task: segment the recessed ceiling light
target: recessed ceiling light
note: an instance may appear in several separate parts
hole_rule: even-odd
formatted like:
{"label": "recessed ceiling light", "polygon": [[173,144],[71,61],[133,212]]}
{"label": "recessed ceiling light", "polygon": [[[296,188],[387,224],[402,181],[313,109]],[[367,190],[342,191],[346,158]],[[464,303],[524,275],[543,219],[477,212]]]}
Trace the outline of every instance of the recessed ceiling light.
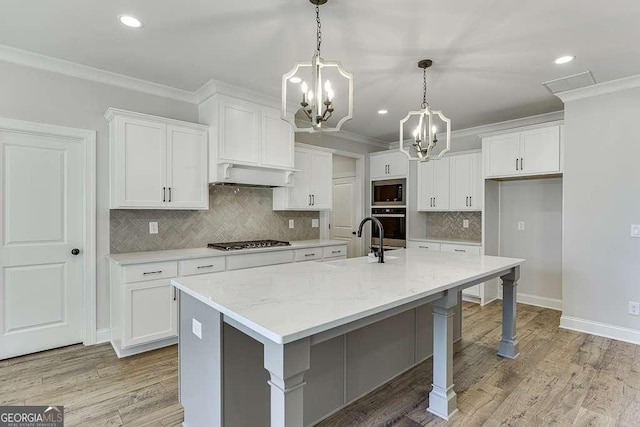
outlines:
{"label": "recessed ceiling light", "polygon": [[378,114],[383,115],[387,114],[388,112],[388,110],[384,109],[380,109],[379,111],[378,109]]}
{"label": "recessed ceiling light", "polygon": [[120,15],[118,18],[122,24],[132,28],[140,28],[144,25],[143,24],[140,20],[130,15]]}
{"label": "recessed ceiling light", "polygon": [[575,56],[569,55],[565,55],[567,56],[562,56],[557,58],[554,62],[559,65],[568,63],[574,60],[575,58]]}
{"label": "recessed ceiling light", "polygon": [[300,83],[302,81],[301,78],[297,77],[293,77],[289,79],[290,82],[296,84]]}

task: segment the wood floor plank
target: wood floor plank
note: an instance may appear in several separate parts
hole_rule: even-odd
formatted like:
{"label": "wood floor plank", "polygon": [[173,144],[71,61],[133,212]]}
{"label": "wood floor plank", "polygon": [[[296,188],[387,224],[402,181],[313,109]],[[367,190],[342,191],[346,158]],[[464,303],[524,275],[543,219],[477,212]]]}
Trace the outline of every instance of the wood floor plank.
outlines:
{"label": "wood floor plank", "polygon": [[612,427],[616,425],[615,420],[611,418],[589,410],[584,408],[581,408],[573,424],[574,426],[579,427]]}

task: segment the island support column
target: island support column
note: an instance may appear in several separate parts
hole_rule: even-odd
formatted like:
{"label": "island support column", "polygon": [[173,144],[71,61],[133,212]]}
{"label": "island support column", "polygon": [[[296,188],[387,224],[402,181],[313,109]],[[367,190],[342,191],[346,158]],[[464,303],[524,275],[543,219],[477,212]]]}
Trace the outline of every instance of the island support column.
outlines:
{"label": "island support column", "polygon": [[503,289],[503,303],[502,326],[502,337],[499,343],[498,350],[498,355],[503,357],[514,358],[519,355],[518,344],[516,337],[516,321],[517,289],[517,282],[520,276],[520,266],[515,266],[510,273],[501,277]]}
{"label": "island support column", "polygon": [[304,408],[303,391],[305,383],[304,374],[310,367],[310,338],[305,338],[288,344],[277,344],[269,341],[264,344],[264,367],[270,372],[270,381],[271,427],[304,427]]}
{"label": "island support column", "polygon": [[455,308],[458,302],[458,293],[449,291],[446,296],[431,303],[433,311],[433,388],[429,395],[429,405],[427,411],[447,420],[457,411],[457,396],[453,388],[453,335]]}

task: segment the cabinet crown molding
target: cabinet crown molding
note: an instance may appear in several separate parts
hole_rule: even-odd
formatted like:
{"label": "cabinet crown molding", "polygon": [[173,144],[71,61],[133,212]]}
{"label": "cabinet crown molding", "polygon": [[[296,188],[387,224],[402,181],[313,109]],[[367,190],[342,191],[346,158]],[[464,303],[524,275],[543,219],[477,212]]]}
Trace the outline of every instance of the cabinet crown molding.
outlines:
{"label": "cabinet crown molding", "polygon": [[546,128],[556,126],[560,126],[564,125],[564,120],[557,120],[536,124],[514,128],[504,129],[497,131],[478,134],[479,138],[484,138],[502,135],[525,131],[529,130]]}
{"label": "cabinet crown molding", "polygon": [[114,117],[118,116],[138,119],[149,120],[162,123],[169,125],[175,125],[183,127],[188,127],[197,130],[206,131],[210,128],[206,125],[158,116],[157,116],[110,107],[105,113],[104,116],[107,121],[111,121]]}

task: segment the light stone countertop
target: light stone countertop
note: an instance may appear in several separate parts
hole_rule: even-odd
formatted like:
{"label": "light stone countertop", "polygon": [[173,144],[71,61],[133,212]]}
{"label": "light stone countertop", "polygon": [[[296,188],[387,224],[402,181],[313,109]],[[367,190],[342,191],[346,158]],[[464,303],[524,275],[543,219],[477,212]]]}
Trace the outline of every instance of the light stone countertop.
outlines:
{"label": "light stone countertop", "polygon": [[482,242],[474,241],[453,238],[449,239],[440,239],[418,238],[407,238],[408,241],[416,241],[425,242],[438,243],[453,244],[457,244],[473,246],[482,246]]}
{"label": "light stone countertop", "polygon": [[469,282],[523,264],[522,259],[452,253],[429,252],[418,249],[406,249],[390,252],[382,265],[371,258],[363,257],[322,263],[313,261],[177,278],[171,281],[174,286],[250,329],[276,343],[287,343],[325,331],[438,293]]}
{"label": "light stone countertop", "polygon": [[226,251],[207,248],[196,248],[129,253],[109,254],[105,257],[115,263],[122,265],[169,261],[200,258],[220,256],[238,255],[251,253],[300,249],[331,246],[338,245],[346,245],[345,241],[325,239],[315,239],[313,240],[292,241],[290,246],[271,247],[247,249],[231,251]]}

